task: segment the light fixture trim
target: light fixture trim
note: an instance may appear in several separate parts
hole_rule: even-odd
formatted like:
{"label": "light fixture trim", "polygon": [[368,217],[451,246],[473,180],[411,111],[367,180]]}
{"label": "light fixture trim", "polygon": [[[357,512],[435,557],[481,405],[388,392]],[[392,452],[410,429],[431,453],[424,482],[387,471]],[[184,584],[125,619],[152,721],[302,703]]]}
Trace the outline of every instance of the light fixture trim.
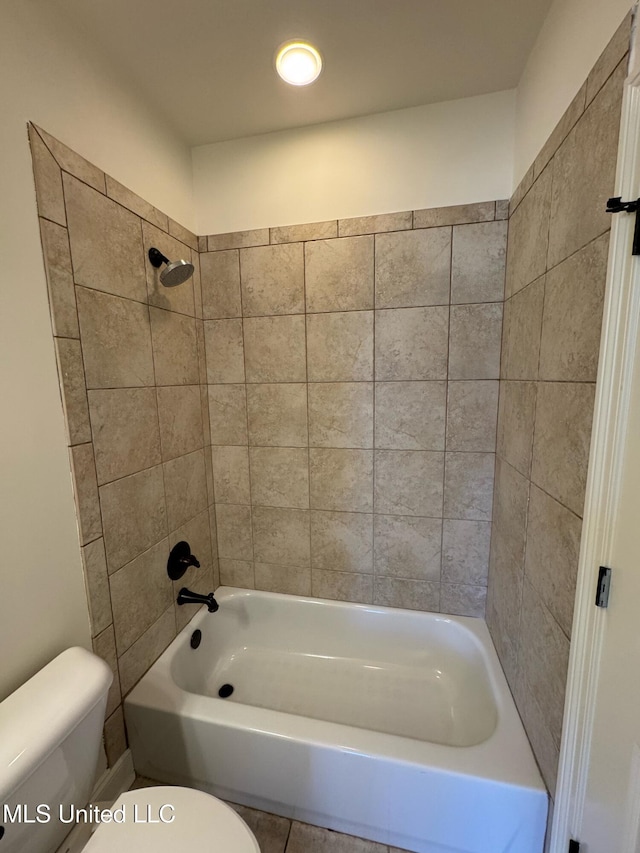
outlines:
{"label": "light fixture trim", "polygon": [[305,86],[314,82],[319,76],[323,67],[323,60],[320,51],[305,39],[294,39],[286,42],[279,47],[275,57],[275,65],[278,75],[288,84],[296,86]]}

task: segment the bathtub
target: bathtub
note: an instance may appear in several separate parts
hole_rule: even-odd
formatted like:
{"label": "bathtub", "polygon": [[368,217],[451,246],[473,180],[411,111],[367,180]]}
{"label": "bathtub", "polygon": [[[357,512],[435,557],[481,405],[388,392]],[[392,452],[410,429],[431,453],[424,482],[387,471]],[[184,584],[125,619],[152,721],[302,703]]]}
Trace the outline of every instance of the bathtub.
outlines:
{"label": "bathtub", "polygon": [[[548,798],[483,620],[227,588],[218,590],[219,612],[200,611],[124,700],[129,740],[137,772],[160,781],[199,788],[227,800],[420,853],[542,853]],[[202,633],[200,645],[194,650],[189,640],[198,628]],[[219,698],[223,685],[231,696]]]}

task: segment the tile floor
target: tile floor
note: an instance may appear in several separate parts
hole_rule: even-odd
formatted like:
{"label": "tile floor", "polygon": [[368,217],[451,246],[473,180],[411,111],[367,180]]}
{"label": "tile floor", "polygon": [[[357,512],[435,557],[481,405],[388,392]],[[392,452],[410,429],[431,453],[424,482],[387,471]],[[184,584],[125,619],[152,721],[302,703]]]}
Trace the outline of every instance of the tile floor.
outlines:
{"label": "tile floor", "polygon": [[[232,803],[228,803],[248,825],[254,834],[260,846],[261,853],[405,853],[396,848],[325,829]],[[131,789],[135,789],[163,784],[138,775]]]}

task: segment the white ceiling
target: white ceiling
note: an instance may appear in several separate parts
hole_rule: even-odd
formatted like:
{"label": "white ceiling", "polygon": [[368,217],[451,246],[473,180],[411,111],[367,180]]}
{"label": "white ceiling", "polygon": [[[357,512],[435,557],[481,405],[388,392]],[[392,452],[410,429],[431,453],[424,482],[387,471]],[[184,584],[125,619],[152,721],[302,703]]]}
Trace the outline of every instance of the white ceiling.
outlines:
{"label": "white ceiling", "polygon": [[[91,44],[96,42],[131,83],[190,146],[514,88],[552,0],[53,0],[56,6],[69,15]],[[281,43],[293,37],[307,38],[322,51],[326,65],[320,79],[308,88],[289,87],[273,71],[273,53]]]}

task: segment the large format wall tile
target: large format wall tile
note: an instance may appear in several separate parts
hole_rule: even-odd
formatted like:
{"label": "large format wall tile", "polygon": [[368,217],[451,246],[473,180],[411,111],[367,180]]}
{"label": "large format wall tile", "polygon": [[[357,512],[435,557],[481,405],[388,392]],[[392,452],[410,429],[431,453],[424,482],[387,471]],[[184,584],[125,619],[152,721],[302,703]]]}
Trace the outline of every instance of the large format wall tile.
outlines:
{"label": "large format wall tile", "polygon": [[483,521],[491,521],[495,458],[494,453],[473,453],[447,452],[445,466],[444,497],[444,518],[450,518]]}
{"label": "large format wall tile", "polygon": [[102,484],[159,464],[161,459],[156,392],[154,388],[98,390],[88,392],[98,483]]}
{"label": "large format wall tile", "polygon": [[196,322],[193,318],[151,306],[150,311],[151,330],[153,345],[153,355],[156,385],[190,385],[197,384],[199,380],[199,373],[196,328]]}
{"label": "large format wall tile", "polygon": [[334,312],[372,309],[374,305],[373,283],[374,279],[374,238],[370,236],[363,236],[311,242],[305,245],[306,308],[308,312]]}
{"label": "large format wall tile", "polygon": [[240,250],[240,270],[243,312],[245,317],[255,317],[271,315],[304,313],[304,263],[302,242],[281,245],[249,248]]}
{"label": "large format wall tile", "polygon": [[446,379],[447,369],[449,321],[449,308],[444,306],[375,311],[375,380],[431,380]]}
{"label": "large format wall tile", "polygon": [[263,563],[255,561],[255,585],[257,589],[294,595],[311,595],[311,569],[304,567],[283,566]]}
{"label": "large format wall tile", "polygon": [[503,381],[501,385],[498,423],[497,446],[497,453],[522,474],[529,478],[533,447],[536,395],[536,382],[521,382]]}
{"label": "large format wall tile", "polygon": [[216,503],[241,504],[251,504],[248,448],[241,446],[215,446],[211,448],[212,455],[213,475]]}
{"label": "large format wall tile", "polygon": [[215,319],[241,317],[242,313],[240,281],[239,252],[235,250],[216,252],[200,254],[203,315],[204,319]]}
{"label": "large format wall tile", "polygon": [[546,270],[547,250],[549,238],[549,225],[551,202],[552,168],[546,168],[513,214],[510,220],[506,272],[506,297],[510,297],[543,274]]}
{"label": "large format wall tile", "polygon": [[410,230],[413,225],[413,211],[405,211],[394,213],[350,218],[338,220],[338,228],[340,237],[380,233],[392,231]]}
{"label": "large format wall tile", "polygon": [[310,515],[311,523],[311,559],[313,567],[343,572],[371,573],[373,569],[373,518],[372,514],[312,510]]}
{"label": "large format wall tile", "polygon": [[252,500],[255,505],[298,508],[309,508],[309,453],[308,448],[250,447],[250,465]]}
{"label": "large format wall tile", "polygon": [[396,516],[374,515],[374,562],[376,575],[427,580],[439,582],[440,578],[442,531],[442,520],[434,518],[418,518],[410,516]]}
{"label": "large format wall tile", "polygon": [[64,338],[55,338],[57,362],[69,445],[91,442],[91,431],[84,369],[81,346],[79,340]]}
{"label": "large format wall tile", "polygon": [[45,219],[50,220],[62,226],[66,226],[66,216],[62,180],[62,174],[58,164],[36,129],[32,124],[29,128],[29,136],[37,195],[38,214]]}
{"label": "large format wall tile", "polygon": [[239,384],[235,385],[210,385],[208,389],[209,393],[209,409],[211,440],[212,445],[248,445],[246,386]]}
{"label": "large format wall tile", "polygon": [[373,451],[352,449],[327,449],[311,448],[309,452],[310,486],[310,504],[313,509],[319,509],[352,512],[371,512],[373,508]]}
{"label": "large format wall tile", "polygon": [[451,267],[451,228],[434,228],[425,230],[405,231],[377,235],[375,239],[376,295],[376,309],[433,305],[445,305],[449,303]]}
{"label": "large format wall tile", "polygon": [[446,383],[442,381],[409,381],[405,382],[377,382],[375,389],[375,446],[380,449],[417,450],[444,450],[445,441]]}
{"label": "large format wall tile", "polygon": [[289,382],[306,382],[305,333],[305,323],[304,316],[283,316],[281,317],[269,317],[249,318],[244,320],[244,339],[246,366],[246,381],[252,383]]}
{"label": "large format wall tile", "polygon": [[375,450],[375,506],[376,512],[385,514],[442,517],[443,483],[443,473],[444,454],[440,452]]}
{"label": "large format wall tile", "polygon": [[76,299],[67,229],[45,219],[40,218],[40,230],[44,263],[48,289],[52,324],[54,335],[71,338],[79,338],[79,331]]}
{"label": "large format wall tile", "polygon": [[308,510],[256,506],[253,510],[252,524],[253,530],[254,555],[257,570],[257,562],[301,567],[310,565],[310,523]]}
{"label": "large format wall tile", "polygon": [[154,386],[154,368],[148,307],[142,304],[78,286],[76,291],[87,388],[108,388]]}
{"label": "large format wall tile", "polygon": [[474,586],[474,585],[441,583],[440,596],[440,612],[447,614],[477,617],[483,617],[485,613],[486,595],[486,587],[482,585]]}
{"label": "large format wall tile", "polygon": [[147,302],[146,278],[143,263],[142,233],[139,218],[101,193],[72,177],[64,175],[64,188],[68,214],[68,226],[75,283],[141,302]]}
{"label": "large format wall tile", "polygon": [[491,534],[491,523],[485,522],[450,519],[443,520],[442,564],[442,581],[453,584],[486,585],[487,581]]}
{"label": "large format wall tile", "polygon": [[204,458],[204,450],[199,450],[164,463],[164,478],[168,524],[170,531],[174,531],[207,507],[208,502]]}
{"label": "large format wall tile", "polygon": [[440,584],[435,582],[410,579],[386,577],[375,577],[374,582],[374,603],[386,606],[397,607],[416,610],[426,610],[439,612],[440,608]]}
{"label": "large format wall tile", "polygon": [[453,232],[451,287],[451,303],[459,303],[499,302],[503,300],[505,283],[505,265],[507,238],[507,221],[494,222],[455,226]]}
{"label": "large format wall tile", "polygon": [[449,378],[454,380],[471,379],[498,379],[500,374],[500,362],[502,327],[502,304],[481,304],[479,305],[456,305],[451,308],[449,356]]}
{"label": "large format wall tile", "polygon": [[92,444],[81,444],[70,448],[70,456],[76,506],[81,544],[86,544],[99,537],[102,533],[102,525],[96,473]]}
{"label": "large format wall tile", "polygon": [[542,276],[505,302],[504,315],[503,345],[501,363],[501,378],[507,379],[534,380],[538,378],[538,371],[545,286],[545,276]]}
{"label": "large format wall tile", "polygon": [[307,404],[307,385],[303,383],[276,383],[247,385],[247,396],[249,444],[261,446],[307,447],[308,441]]}
{"label": "large format wall tile", "polygon": [[243,383],[245,379],[245,369],[242,319],[205,320],[204,325],[206,352],[207,380],[210,384],[228,383]]}
{"label": "large format wall tile", "polygon": [[203,447],[203,432],[204,432],[200,386],[193,385],[157,387],[158,413],[162,454],[162,460],[165,461],[186,454]]}
{"label": "large format wall tile", "polygon": [[342,600],[352,602],[369,604],[373,602],[373,576],[369,574],[360,574],[353,572],[341,572],[312,569],[312,594],[317,597],[333,600]]}
{"label": "large format wall tile", "polygon": [[451,451],[476,451],[495,452],[499,381],[453,381],[448,384],[446,448]]}
{"label": "large format wall tile", "polygon": [[216,515],[219,558],[227,558],[235,560],[248,561],[253,560],[253,549],[251,511],[251,506],[242,506],[219,504],[216,508]]}
{"label": "large format wall tile", "polygon": [[330,382],[369,381],[373,379],[373,311],[354,311],[307,315],[307,340],[308,382]]}
{"label": "large format wall tile", "polygon": [[310,447],[353,448],[369,448],[373,446],[373,383],[361,382],[357,383],[309,383],[309,430],[308,441]]}

